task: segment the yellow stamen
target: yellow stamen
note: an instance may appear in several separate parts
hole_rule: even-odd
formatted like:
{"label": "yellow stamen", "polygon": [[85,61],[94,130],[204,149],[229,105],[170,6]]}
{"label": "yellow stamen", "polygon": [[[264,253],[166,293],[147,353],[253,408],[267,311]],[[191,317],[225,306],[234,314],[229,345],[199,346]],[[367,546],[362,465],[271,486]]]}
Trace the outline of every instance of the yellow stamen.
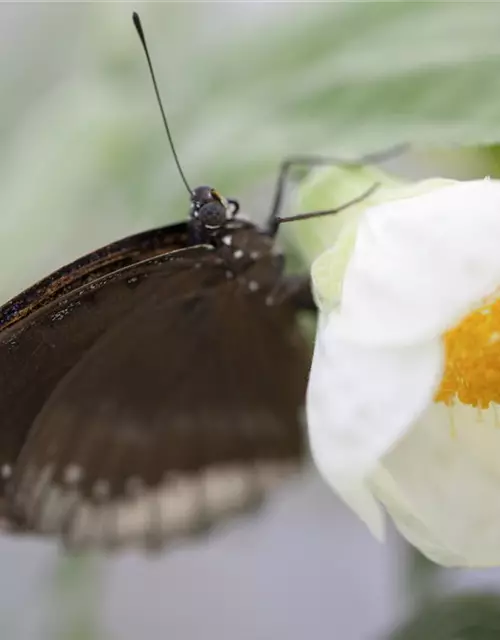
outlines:
{"label": "yellow stamen", "polygon": [[500,404],[500,298],[491,301],[470,313],[456,326],[444,334],[445,355],[446,361],[444,375],[434,400],[451,406],[455,398],[464,404],[483,409],[489,408],[490,403]]}

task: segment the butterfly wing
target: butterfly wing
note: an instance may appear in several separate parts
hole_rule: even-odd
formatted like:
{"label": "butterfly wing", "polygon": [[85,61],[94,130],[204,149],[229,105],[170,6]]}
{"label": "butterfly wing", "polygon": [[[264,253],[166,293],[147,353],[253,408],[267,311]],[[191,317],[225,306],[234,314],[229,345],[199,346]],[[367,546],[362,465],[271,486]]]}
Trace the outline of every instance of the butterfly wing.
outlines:
{"label": "butterfly wing", "polygon": [[168,287],[172,297],[185,290],[193,280],[206,287],[208,281],[203,279],[204,269],[199,269],[194,280],[192,274],[198,264],[212,264],[214,257],[210,248],[201,246],[176,251],[132,265],[97,279],[39,308],[0,331],[0,453],[0,518],[3,514],[5,489],[16,463],[17,458],[33,422],[48,397],[61,378],[69,372],[82,356],[108,329],[143,301],[154,297],[157,287]]}
{"label": "butterfly wing", "polygon": [[0,307],[0,332],[40,308],[105,275],[134,264],[187,246],[188,235],[187,224],[185,222],[154,229],[124,238],[88,254],[57,270],[33,285]]}
{"label": "butterfly wing", "polygon": [[228,282],[220,265],[205,266],[196,272],[200,282],[186,286],[158,281],[153,296],[150,290],[140,305],[98,340],[62,378],[34,422],[15,469],[9,491],[17,516],[32,530],[61,535],[69,547],[76,548],[122,544],[156,545],[207,527],[228,515],[259,502],[266,490],[303,457],[303,436],[300,417],[308,369],[308,354],[295,327],[294,310],[285,303],[269,307],[264,291],[253,293],[236,281]]}

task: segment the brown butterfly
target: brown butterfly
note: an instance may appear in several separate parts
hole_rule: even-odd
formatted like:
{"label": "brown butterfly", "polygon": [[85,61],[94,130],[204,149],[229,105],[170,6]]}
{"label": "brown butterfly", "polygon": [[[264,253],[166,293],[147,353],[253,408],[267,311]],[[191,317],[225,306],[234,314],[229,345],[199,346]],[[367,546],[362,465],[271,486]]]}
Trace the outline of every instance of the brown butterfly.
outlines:
{"label": "brown butterfly", "polygon": [[285,278],[283,256],[275,250],[274,236],[282,219],[277,215],[286,174],[295,161],[283,164],[270,220],[264,230],[238,216],[239,205],[207,186],[190,189],[175,153],[138,16],[133,19],[142,41],[174,157],[191,199],[189,220],[126,238],[88,255],[48,276],[0,308],[0,510],[7,525],[16,530],[55,535],[72,549],[130,544],[157,546],[207,528],[231,514],[258,504],[267,491],[300,463],[305,451],[301,414],[309,366],[309,350],[296,326],[296,309],[313,307],[307,278]]}

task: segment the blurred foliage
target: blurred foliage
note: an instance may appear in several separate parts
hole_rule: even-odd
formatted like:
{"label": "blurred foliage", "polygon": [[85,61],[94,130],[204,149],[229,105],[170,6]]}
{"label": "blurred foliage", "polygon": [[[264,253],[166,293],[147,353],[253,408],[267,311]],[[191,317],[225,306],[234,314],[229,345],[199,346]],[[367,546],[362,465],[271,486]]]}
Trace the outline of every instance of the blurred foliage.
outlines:
{"label": "blurred foliage", "polygon": [[486,173],[493,178],[500,178],[500,144],[482,148],[477,152],[480,162],[485,165],[486,169]]}
{"label": "blurred foliage", "polygon": [[423,608],[414,616],[389,636],[388,640],[498,640],[500,636],[500,595],[492,593],[465,593],[439,600]]}
{"label": "blurred foliage", "polygon": [[[500,16],[495,3],[279,3],[143,3],[140,9],[179,153],[191,182],[211,182],[230,195],[249,193],[257,182],[274,174],[280,160],[289,153],[328,152],[353,157],[364,151],[383,149],[403,140],[423,146],[488,143],[500,140],[500,113],[495,96],[500,97]],[[0,162],[0,186],[2,278],[0,297],[5,298],[62,263],[121,235],[185,216],[186,198],[168,150],[145,62],[130,20],[131,5],[90,3],[72,6],[47,5],[29,9],[37,18],[17,25],[17,33],[30,33],[23,41],[24,52],[4,42],[4,63],[0,65],[0,90],[3,95]]]}
{"label": "blurred foliage", "polygon": [[103,637],[100,628],[99,620],[103,593],[102,576],[95,558],[85,555],[80,556],[69,556],[62,558],[55,566],[47,609],[48,616],[44,636],[49,640],[97,640]]}
{"label": "blurred foliage", "polygon": [[442,579],[446,571],[424,556],[420,551],[408,544],[407,547],[407,565],[405,568],[408,594],[415,610],[417,610],[430,604],[435,601],[439,593],[443,589]]}

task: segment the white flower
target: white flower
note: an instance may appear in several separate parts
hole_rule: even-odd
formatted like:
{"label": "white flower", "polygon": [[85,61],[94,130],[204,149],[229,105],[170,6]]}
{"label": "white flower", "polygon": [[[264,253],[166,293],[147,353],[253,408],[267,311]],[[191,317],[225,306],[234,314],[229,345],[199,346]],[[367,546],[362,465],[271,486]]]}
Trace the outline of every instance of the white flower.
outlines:
{"label": "white flower", "polygon": [[500,181],[486,179],[481,181],[432,183],[432,191],[418,195],[401,193],[399,198],[370,208],[344,227],[334,248],[319,258],[312,270],[320,316],[308,391],[307,408],[311,450],[323,476],[379,537],[383,535],[382,503],[403,535],[432,560],[450,566],[500,566]]}

